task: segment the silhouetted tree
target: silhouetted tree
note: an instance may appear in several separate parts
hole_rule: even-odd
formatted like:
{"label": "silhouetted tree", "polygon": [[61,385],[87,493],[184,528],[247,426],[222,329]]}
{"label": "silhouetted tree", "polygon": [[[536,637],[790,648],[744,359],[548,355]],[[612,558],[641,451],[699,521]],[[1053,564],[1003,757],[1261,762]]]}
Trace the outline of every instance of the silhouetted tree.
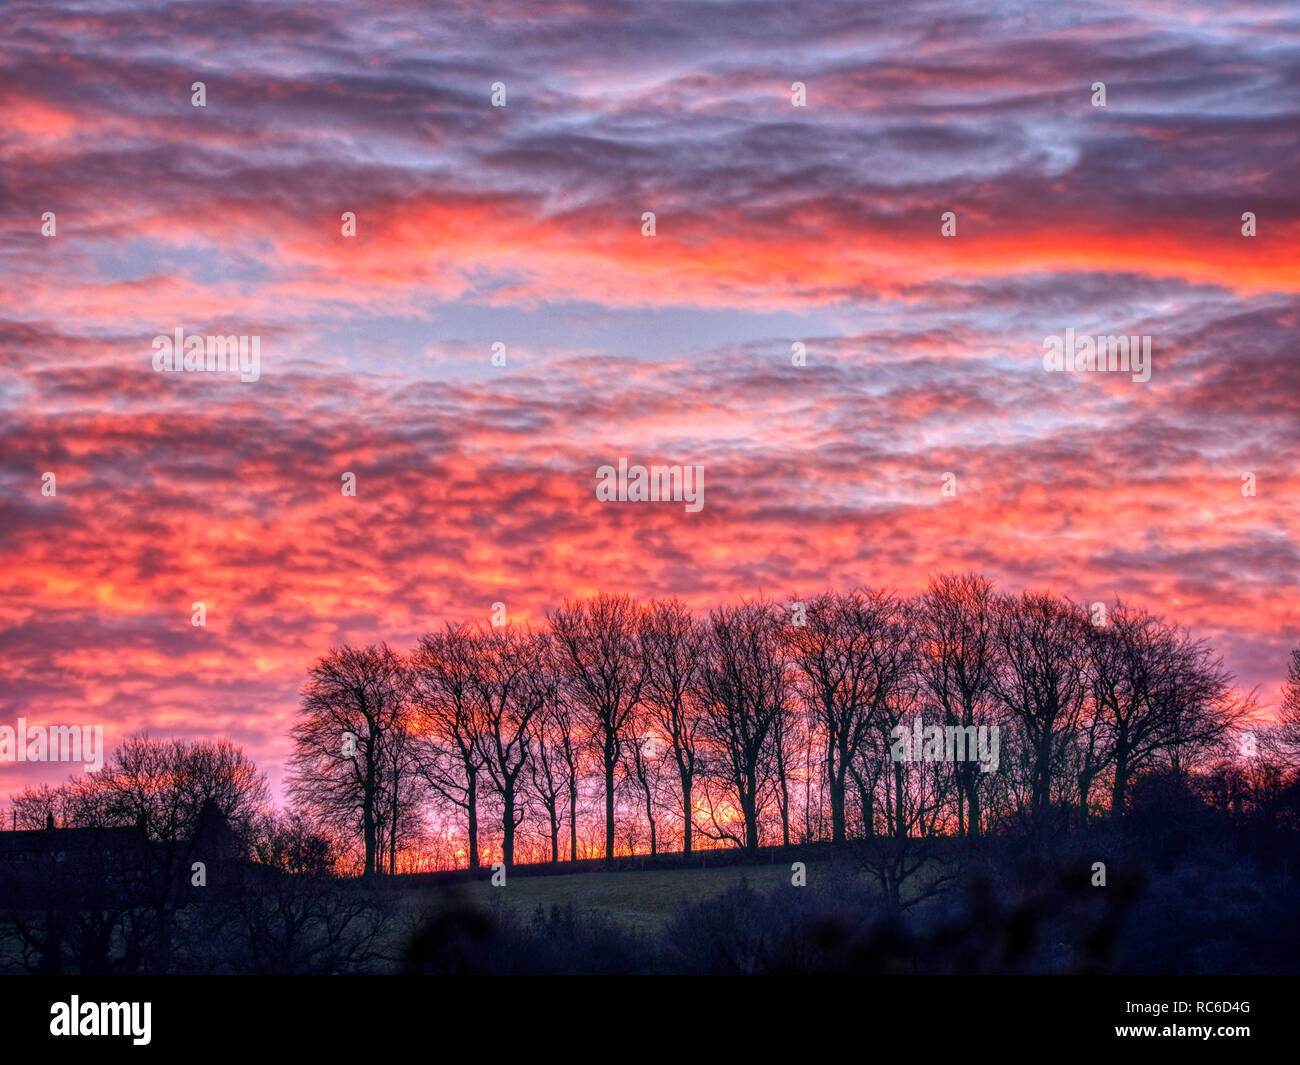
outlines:
{"label": "silhouetted tree", "polygon": [[623,746],[623,755],[625,776],[636,787],[639,802],[644,810],[650,836],[650,854],[657,854],[659,840],[657,811],[660,804],[667,747],[656,732],[654,716],[643,706],[637,706],[629,717],[626,741]]}
{"label": "silhouetted tree", "polygon": [[506,865],[514,864],[515,833],[523,819],[523,809],[518,805],[520,777],[530,754],[530,724],[547,703],[544,638],[533,630],[501,627],[479,631],[473,644],[477,650],[471,671],[471,687],[478,702],[482,726],[477,735],[484,766],[502,802],[503,860]]}
{"label": "silhouetted tree", "polygon": [[620,750],[629,716],[640,700],[646,672],[637,639],[642,608],[629,596],[602,594],[588,600],[567,602],[551,616],[552,629],[565,667],[565,678],[571,697],[588,725],[589,739],[599,753],[604,773],[605,801],[605,859],[613,859],[615,831],[615,772],[620,762]]}
{"label": "silhouetted tree", "polygon": [[715,811],[712,820],[720,836],[731,839],[753,853],[759,847],[759,816],[765,795],[776,780],[775,738],[774,729],[777,717],[784,712],[789,690],[785,645],[781,637],[782,619],[774,605],[754,600],[735,607],[720,607],[711,612],[707,628],[706,652],[700,673],[705,735],[713,747],[712,775],[737,802],[743,825],[742,838],[718,823]]}
{"label": "silhouetted tree", "polygon": [[902,662],[888,643],[898,635],[892,622],[898,603],[887,595],[860,590],[841,595],[825,594],[805,603],[805,625],[786,624],[782,632],[791,647],[797,688],[815,720],[825,746],[824,765],[828,783],[833,842],[846,840],[846,784],[851,765],[861,752],[870,730],[872,713],[884,704],[890,685],[896,683]]}
{"label": "silhouetted tree", "polygon": [[424,781],[442,799],[465,812],[467,827],[468,866],[472,869],[480,866],[479,839],[479,781],[485,760],[479,740],[482,729],[481,701],[475,697],[474,682],[476,632],[469,625],[447,625],[444,631],[425,635],[409,659],[415,727],[418,736],[416,764]]}
{"label": "silhouetted tree", "polygon": [[698,702],[698,677],[705,646],[704,633],[698,621],[682,601],[676,599],[652,600],[643,616],[639,637],[645,667],[642,697],[649,718],[671,752],[677,769],[682,807],[684,853],[691,853],[693,838],[693,787],[697,770],[699,734],[702,717]]}
{"label": "silhouetted tree", "polygon": [[[215,853],[214,833],[202,829],[218,816],[230,845],[239,853],[247,850],[258,814],[270,800],[266,778],[239,747],[228,740],[158,740],[142,734],[129,737],[109,755],[102,770],[76,774],[60,789],[57,801],[48,790],[40,796],[49,809],[62,809],[63,828],[122,829],[134,831],[136,844],[124,848],[119,838],[109,850],[95,844],[78,855],[88,866],[61,878],[70,891],[86,895],[86,906],[98,906],[91,941],[99,934],[124,940],[122,968],[131,972],[143,967],[159,972],[170,971],[175,912],[190,892],[189,875],[193,861],[211,862],[226,856]],[[105,942],[95,946],[89,939],[84,947],[108,965]],[[83,916],[59,916],[83,928]],[[116,882],[122,890],[108,890]]]}
{"label": "silhouetted tree", "polygon": [[996,639],[1002,667],[995,673],[994,692],[1021,727],[1027,746],[1031,815],[1035,826],[1043,826],[1052,798],[1052,788],[1083,706],[1086,688],[1088,620],[1074,603],[1045,592],[1029,592],[1003,599],[999,612]]}
{"label": "silhouetted tree", "polygon": [[[997,663],[995,643],[997,600],[991,581],[974,574],[945,574],[932,579],[928,589],[918,600],[916,615],[918,631],[917,663],[924,692],[940,713],[943,724],[965,730],[993,725],[995,712],[993,693]],[[976,761],[968,759],[953,762],[951,767],[958,789],[957,830],[973,836],[980,834],[982,785],[987,778]]]}
{"label": "silhouetted tree", "polygon": [[[1116,819],[1123,814],[1128,787],[1135,774],[1154,765],[1161,751],[1182,735],[1181,742],[1209,742],[1223,733],[1214,719],[1227,694],[1227,683],[1204,644],[1147,611],[1115,603],[1104,623],[1091,632],[1088,675],[1096,718],[1102,723],[1105,749],[1101,764],[1109,767],[1112,774],[1110,809]],[[1205,713],[1188,711],[1190,702],[1204,706]]]}
{"label": "silhouetted tree", "polygon": [[[571,765],[569,754],[571,741],[568,733],[571,723],[562,706],[562,695],[557,675],[549,662],[543,662],[535,680],[542,702],[541,709],[532,718],[528,725],[531,753],[527,763],[528,781],[531,791],[546,814],[546,828],[550,845],[550,861],[559,861],[559,837],[563,816],[562,803],[571,793],[576,800],[576,766]],[[576,820],[576,809],[569,810],[570,820]]]}
{"label": "silhouetted tree", "polygon": [[1271,738],[1276,753],[1292,768],[1300,768],[1300,646],[1291,650],[1288,660],[1286,678],[1282,687],[1277,726]]}
{"label": "silhouetted tree", "polygon": [[393,779],[394,772],[408,772],[408,766],[393,757],[405,728],[404,713],[407,703],[408,681],[401,658],[385,644],[361,648],[345,647],[330,650],[311,670],[303,692],[299,719],[292,731],[293,749],[288,791],[299,808],[341,828],[360,833],[363,847],[363,876],[382,872],[380,833],[389,788],[400,788],[403,781]]}

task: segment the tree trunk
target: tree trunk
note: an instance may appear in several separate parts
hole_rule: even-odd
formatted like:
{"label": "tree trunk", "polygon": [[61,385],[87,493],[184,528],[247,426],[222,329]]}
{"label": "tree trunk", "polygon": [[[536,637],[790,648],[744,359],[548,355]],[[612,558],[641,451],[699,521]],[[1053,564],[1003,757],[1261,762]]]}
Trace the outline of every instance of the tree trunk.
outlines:
{"label": "tree trunk", "polygon": [[607,863],[612,863],[614,852],[615,823],[614,818],[614,776],[617,753],[617,745],[613,743],[613,737],[607,735],[605,749],[605,807],[606,821],[605,844],[605,859]]}
{"label": "tree trunk", "polygon": [[875,837],[874,826],[874,799],[872,791],[868,789],[864,780],[856,768],[850,768],[858,792],[860,804],[862,808],[863,826],[863,834],[865,839],[871,839]]}
{"label": "tree trunk", "polygon": [[1034,785],[1034,801],[1035,821],[1038,826],[1044,825],[1046,812],[1050,802],[1051,784],[1051,732],[1045,732],[1045,739],[1039,742],[1037,753],[1037,761]]}
{"label": "tree trunk", "polygon": [[790,847],[789,814],[790,798],[788,784],[788,777],[784,753],[778,740],[778,754],[776,762],[778,789],[779,789],[778,804],[781,823],[783,846]]}
{"label": "tree trunk", "polygon": [[508,785],[503,791],[503,803],[504,807],[503,820],[503,862],[508,867],[514,865],[515,805],[514,788]]}
{"label": "tree trunk", "polygon": [[390,828],[388,872],[390,876],[395,875],[395,868],[396,846],[398,831],[398,794],[397,790],[398,784],[395,773],[393,800],[390,806],[390,813],[391,819]]}
{"label": "tree trunk", "polygon": [[1111,818],[1117,821],[1121,819],[1123,815],[1129,771],[1127,751],[1120,749],[1117,753],[1116,764],[1112,788],[1111,803]]}
{"label": "tree trunk", "polygon": [[895,822],[895,836],[901,838],[905,836],[907,828],[904,819],[903,813],[905,805],[904,800],[904,784],[903,769],[901,764],[895,763],[895,793],[896,799]]}
{"label": "tree trunk", "polygon": [[829,795],[831,807],[832,823],[832,843],[843,843],[846,839],[846,790],[845,773],[843,767],[839,767],[831,771],[829,782]]}
{"label": "tree trunk", "polygon": [[757,780],[752,772],[746,779],[746,793],[741,796],[742,809],[745,826],[746,850],[752,853],[756,853],[758,849],[757,808]]}
{"label": "tree trunk", "polygon": [[364,876],[372,876],[376,870],[376,851],[377,847],[375,817],[374,813],[375,795],[371,789],[367,788],[363,803]]}
{"label": "tree trunk", "polygon": [[577,803],[576,786],[576,778],[570,780],[569,793],[570,801],[569,805],[570,825],[570,861],[577,862],[577,852],[576,807]]}
{"label": "tree trunk", "polygon": [[692,847],[692,782],[690,776],[684,774],[682,778],[684,826],[684,854],[690,854]]}
{"label": "tree trunk", "polygon": [[980,804],[978,790],[978,778],[973,773],[969,779],[969,789],[967,793],[967,798],[969,807],[968,834],[969,838],[977,838],[980,834]]}
{"label": "tree trunk", "polygon": [[477,785],[477,772],[471,772],[469,776],[467,791],[469,866],[473,870],[479,867],[480,861],[478,842]]}

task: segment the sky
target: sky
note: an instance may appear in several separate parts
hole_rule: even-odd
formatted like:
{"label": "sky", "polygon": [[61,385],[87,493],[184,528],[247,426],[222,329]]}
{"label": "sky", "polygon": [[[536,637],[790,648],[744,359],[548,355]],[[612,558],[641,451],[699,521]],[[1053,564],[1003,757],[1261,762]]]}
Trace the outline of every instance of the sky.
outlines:
{"label": "sky", "polygon": [[[103,725],[110,748],[127,734],[235,738],[280,785],[300,689],[309,666],[332,645],[386,641],[402,649],[447,620],[537,619],[568,596],[607,591],[680,596],[700,609],[752,595],[797,596],[862,584],[915,592],[938,570],[979,570],[1006,591],[1046,587],[1084,603],[1122,598],[1162,613],[1213,643],[1243,685],[1273,703],[1300,625],[1300,7],[1288,2],[998,3],[546,2],[155,3],[51,0],[7,5],[0,59],[0,723]],[[595,470],[619,462],[703,466],[705,506],[598,501]],[[1074,334],[1150,336],[1152,374],[1048,372],[1045,338]],[[258,336],[259,376],[155,370],[155,336]],[[0,794],[68,776],[68,765],[0,764]]]}

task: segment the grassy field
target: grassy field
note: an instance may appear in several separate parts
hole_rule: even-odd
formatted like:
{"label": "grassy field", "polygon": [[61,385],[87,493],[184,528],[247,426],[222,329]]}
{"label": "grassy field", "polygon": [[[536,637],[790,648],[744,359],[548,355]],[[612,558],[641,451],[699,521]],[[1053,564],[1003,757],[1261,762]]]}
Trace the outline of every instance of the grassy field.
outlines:
{"label": "grassy field", "polygon": [[[563,908],[571,903],[579,911],[604,913],[634,932],[657,933],[684,901],[693,902],[717,896],[744,879],[757,890],[765,892],[780,884],[789,884],[790,865],[775,864],[697,869],[603,872],[513,878],[503,887],[492,887],[486,880],[460,886],[464,898],[486,908],[496,903],[527,919],[540,904],[547,912],[553,904]],[[809,885],[815,884],[820,863],[808,863],[807,872]]]}

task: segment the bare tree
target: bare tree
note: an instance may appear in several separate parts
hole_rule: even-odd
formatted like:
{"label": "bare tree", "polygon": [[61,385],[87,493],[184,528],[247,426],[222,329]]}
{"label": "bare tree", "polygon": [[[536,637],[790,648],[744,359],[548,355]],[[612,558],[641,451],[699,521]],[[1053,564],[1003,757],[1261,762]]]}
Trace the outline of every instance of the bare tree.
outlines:
{"label": "bare tree", "polygon": [[[550,846],[550,861],[559,862],[559,835],[564,816],[562,804],[567,795],[576,799],[576,767],[569,756],[572,746],[568,730],[571,723],[561,706],[562,696],[558,678],[547,661],[540,668],[536,681],[542,701],[541,707],[528,724],[532,755],[528,761],[528,782],[531,792],[546,813],[546,825]],[[576,817],[576,810],[570,807],[570,821]],[[576,837],[572,844],[576,852]]]}
{"label": "bare tree", "polygon": [[1089,644],[1090,656],[1088,674],[1096,720],[1103,726],[1106,746],[1100,762],[1112,770],[1110,807],[1113,819],[1123,815],[1128,784],[1133,774],[1149,764],[1174,727],[1173,711],[1190,647],[1185,637],[1145,610],[1133,610],[1116,601],[1104,624],[1094,627]]}
{"label": "bare tree", "polygon": [[[69,811],[73,807],[70,783],[56,786],[44,784],[24,788],[10,797],[10,815],[7,819],[15,830],[39,830],[48,827],[71,827],[73,822]],[[0,823],[0,830],[4,829],[4,825]]]}
{"label": "bare tree", "polygon": [[563,684],[558,684],[554,703],[549,707],[548,714],[556,729],[559,741],[558,749],[562,759],[569,806],[569,849],[570,861],[578,861],[578,804],[580,775],[584,751],[591,746],[585,741],[578,715]]}
{"label": "bare tree", "polygon": [[1257,691],[1243,692],[1237,690],[1234,676],[1204,641],[1195,641],[1181,632],[1174,643],[1175,666],[1171,682],[1165,693],[1162,716],[1168,721],[1163,742],[1153,756],[1154,762],[1165,766],[1175,777],[1184,778],[1191,772],[1212,763],[1214,759],[1231,753],[1231,739],[1245,722],[1253,718],[1259,708]]}
{"label": "bare tree", "polygon": [[1282,688],[1277,727],[1272,732],[1273,745],[1283,761],[1293,768],[1300,764],[1300,646],[1291,650],[1288,661],[1287,677]]}
{"label": "bare tree", "polygon": [[623,746],[624,773],[636,788],[639,802],[643,807],[650,834],[650,854],[657,854],[659,838],[657,811],[661,802],[667,745],[657,733],[655,719],[644,706],[638,706],[629,718],[628,735]]}
{"label": "bare tree", "polygon": [[800,722],[793,700],[788,695],[783,697],[777,707],[772,726],[772,761],[775,780],[774,796],[780,821],[783,846],[790,847],[791,803],[791,774],[796,764],[795,755],[796,748],[801,739]]}
{"label": "bare tree", "polygon": [[1052,787],[1083,706],[1086,690],[1088,620],[1076,604],[1044,592],[1025,592],[1021,595],[1003,598],[999,612],[996,639],[1002,667],[994,673],[994,692],[1023,729],[1028,747],[1031,813],[1035,826],[1043,826],[1052,798]]}
{"label": "bare tree", "polygon": [[[247,838],[260,809],[270,800],[265,776],[238,746],[228,740],[157,740],[142,734],[129,737],[112,753],[105,768],[85,781],[88,787],[74,789],[74,807],[70,812],[74,824],[143,826],[150,839],[163,842],[177,841],[191,837],[206,804],[211,803],[220,811],[240,838]],[[91,803],[86,803],[87,793],[95,793]]]}
{"label": "bare tree", "polygon": [[889,621],[899,608],[892,596],[864,591],[855,591],[842,595],[824,594],[805,604],[804,625],[786,625],[783,633],[792,650],[798,690],[814,717],[825,745],[825,765],[831,809],[832,841],[843,842],[846,837],[846,785],[851,765],[861,752],[871,724],[871,713],[882,705],[902,663],[884,642],[895,635]]}
{"label": "bare tree", "polygon": [[[124,740],[98,772],[74,776],[62,790],[62,800],[53,803],[48,793],[42,800],[52,808],[62,808],[64,827],[139,829],[140,847],[131,849],[137,861],[128,878],[132,886],[120,902],[127,912],[113,914],[101,885],[93,887],[101,903],[100,931],[123,937],[128,970],[145,963],[158,972],[170,971],[174,918],[188,888],[191,862],[239,856],[214,854],[211,818],[226,823],[230,845],[246,851],[251,843],[255,821],[270,799],[266,778],[239,747],[228,740],[160,740],[136,734]],[[109,852],[91,855],[99,865],[95,876],[124,883],[125,870],[113,867],[116,860]],[[103,956],[108,947],[101,943],[95,952]]]}
{"label": "bare tree", "polygon": [[422,777],[437,796],[466,813],[468,864],[473,869],[480,865],[479,838],[479,783],[485,760],[479,740],[483,724],[473,684],[476,633],[469,625],[447,625],[444,631],[425,635],[411,657],[411,673],[416,727],[419,737],[417,764]]}
{"label": "bare tree", "polygon": [[[378,860],[381,865],[387,850],[389,875],[396,875],[398,854],[407,842],[420,834],[422,822],[421,808],[426,795],[419,782],[419,747],[410,699],[406,698],[390,729],[385,747],[386,766],[382,779],[383,796],[377,827]],[[407,678],[409,696],[409,673]]]}
{"label": "bare tree", "polygon": [[339,854],[336,840],[313,824],[301,813],[268,809],[257,820],[252,842],[252,854],[260,864],[296,876],[328,877],[334,873]]}
{"label": "bare tree", "polygon": [[684,853],[691,854],[693,839],[693,787],[696,775],[701,714],[697,699],[697,682],[704,649],[704,633],[699,623],[686,605],[677,599],[651,601],[644,615],[639,634],[641,651],[645,664],[642,698],[649,717],[671,752],[677,769],[682,807]]}
{"label": "bare tree", "polygon": [[945,794],[953,788],[941,762],[891,762],[893,787],[885,788],[883,804],[888,832],[854,847],[861,868],[878,885],[887,911],[898,913],[946,890],[955,882],[958,868],[951,852],[936,842],[945,803]]}
{"label": "bare tree", "polygon": [[347,830],[360,832],[364,854],[363,875],[381,873],[380,834],[388,787],[401,786],[390,778],[393,771],[392,748],[399,730],[409,687],[401,658],[385,644],[361,648],[334,648],[313,667],[303,691],[300,718],[291,733],[294,745],[288,791],[299,807]]}
{"label": "bare tree", "polygon": [[540,635],[532,629],[502,628],[480,630],[475,641],[477,652],[471,672],[471,686],[478,701],[483,726],[477,737],[485,768],[502,803],[503,861],[507,866],[514,865],[516,830],[523,821],[524,811],[519,802],[520,777],[529,758],[531,723],[546,704],[545,653]]}
{"label": "bare tree", "polygon": [[629,596],[602,594],[586,600],[568,601],[552,615],[551,622],[559,653],[565,665],[564,675],[569,692],[587,727],[589,739],[598,752],[604,772],[605,802],[605,859],[612,861],[615,843],[615,776],[628,717],[640,701],[645,671],[637,638],[641,609]]}
{"label": "bare tree", "polygon": [[[997,612],[996,598],[991,581],[974,574],[947,574],[932,578],[929,588],[919,599],[916,612],[919,643],[917,661],[923,688],[942,716],[944,724],[966,730],[991,725],[995,710],[993,693],[996,664],[995,636]],[[985,776],[976,762],[969,759],[952,762],[952,769],[958,789],[958,830],[973,836],[979,835],[981,816],[981,785]]]}
{"label": "bare tree", "polygon": [[778,610],[764,601],[747,601],[736,607],[721,607],[711,612],[707,630],[706,653],[699,677],[704,707],[704,733],[717,753],[713,774],[737,803],[743,824],[742,839],[712,818],[720,836],[736,841],[751,853],[759,847],[759,818],[765,795],[776,779],[774,723],[784,711],[789,695],[788,669]]}
{"label": "bare tree", "polygon": [[914,613],[909,603],[890,592],[865,592],[848,606],[841,622],[855,634],[855,699],[861,704],[854,714],[860,731],[847,766],[858,790],[862,813],[864,835],[874,835],[877,784],[883,784],[880,801],[886,834],[897,835],[906,831],[905,823],[893,813],[903,806],[902,792],[906,779],[903,767],[889,760],[891,732],[917,710],[916,627]]}

